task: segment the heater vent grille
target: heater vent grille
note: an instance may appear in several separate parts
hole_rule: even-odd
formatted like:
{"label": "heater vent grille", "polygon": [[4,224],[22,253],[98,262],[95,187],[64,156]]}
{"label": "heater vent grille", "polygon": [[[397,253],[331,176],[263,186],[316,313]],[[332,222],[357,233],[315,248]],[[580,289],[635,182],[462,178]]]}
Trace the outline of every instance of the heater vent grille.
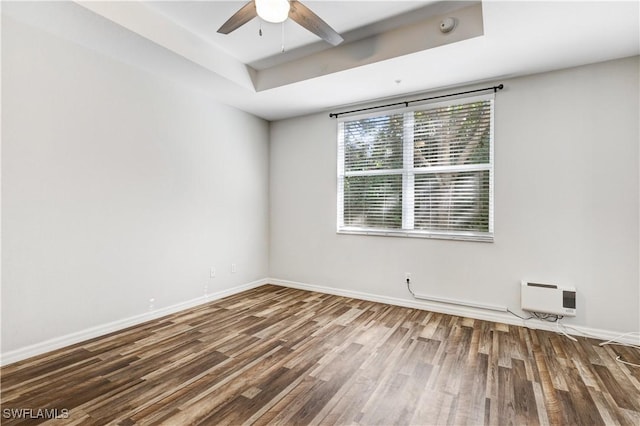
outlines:
{"label": "heater vent grille", "polygon": [[546,284],[523,281],[521,283],[521,309],[526,311],[564,316],[576,316],[576,290],[572,287],[563,287],[552,284]]}

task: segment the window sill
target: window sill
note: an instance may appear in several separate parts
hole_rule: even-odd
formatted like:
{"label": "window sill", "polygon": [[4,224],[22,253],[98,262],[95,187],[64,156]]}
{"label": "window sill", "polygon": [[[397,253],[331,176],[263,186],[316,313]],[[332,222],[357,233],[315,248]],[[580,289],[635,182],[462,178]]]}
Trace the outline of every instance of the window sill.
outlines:
{"label": "window sill", "polygon": [[337,234],[356,235],[382,236],[389,237],[416,238],[439,239],[447,240],[466,241],[494,243],[494,237],[492,233],[487,233],[481,234],[468,232],[446,233],[430,232],[394,230],[387,230],[342,228],[337,230]]}

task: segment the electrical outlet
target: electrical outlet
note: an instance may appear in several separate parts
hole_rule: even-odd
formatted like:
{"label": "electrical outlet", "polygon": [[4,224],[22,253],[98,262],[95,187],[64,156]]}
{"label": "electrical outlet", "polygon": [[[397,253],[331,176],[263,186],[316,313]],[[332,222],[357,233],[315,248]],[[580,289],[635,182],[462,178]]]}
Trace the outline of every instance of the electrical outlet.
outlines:
{"label": "electrical outlet", "polygon": [[237,271],[237,267],[236,263],[232,263],[231,266],[231,273],[236,273]]}
{"label": "electrical outlet", "polygon": [[405,281],[410,281],[411,279],[411,273],[407,272],[405,272]]}
{"label": "electrical outlet", "polygon": [[149,305],[148,310],[150,311],[154,310],[154,306],[155,300],[154,298],[150,298],[149,301]]}
{"label": "electrical outlet", "polygon": [[210,270],[210,278],[215,278],[216,276],[216,269],[213,267],[211,267]]}

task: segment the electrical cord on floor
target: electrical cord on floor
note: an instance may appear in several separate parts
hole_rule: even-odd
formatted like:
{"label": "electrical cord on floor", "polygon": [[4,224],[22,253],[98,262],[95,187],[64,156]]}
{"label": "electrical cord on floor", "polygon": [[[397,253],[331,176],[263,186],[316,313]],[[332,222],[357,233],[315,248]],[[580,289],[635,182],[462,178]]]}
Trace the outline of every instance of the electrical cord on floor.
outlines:
{"label": "electrical cord on floor", "polygon": [[[519,315],[507,308],[507,312],[524,321],[527,321],[534,318],[542,321],[551,322],[556,324],[556,332],[577,343],[577,339],[568,333],[566,329],[570,329],[584,337],[589,337],[601,340],[605,340],[602,337],[591,334],[562,323],[561,321],[565,316],[559,315],[534,312],[531,312],[532,316],[526,317]],[[600,343],[599,346],[603,347],[607,345],[617,345],[629,347],[636,349],[640,349],[640,345],[623,343],[618,341],[618,339],[628,336],[636,335],[640,337],[640,332],[631,332],[622,334],[611,339]],[[615,359],[617,362],[634,367],[640,367],[640,365],[623,360],[621,355],[617,355]],[[409,287],[409,280],[407,280],[407,284]],[[411,291],[410,286],[408,291]]]}
{"label": "electrical cord on floor", "polygon": [[616,358],[616,361],[621,363],[627,365],[635,367],[640,368],[640,364],[637,364],[629,362],[622,360],[620,355],[619,354]]}
{"label": "electrical cord on floor", "polygon": [[[607,341],[602,342],[598,345],[601,347],[608,345],[615,345],[629,347],[636,349],[640,349],[640,345],[625,343],[617,341],[622,337],[633,335],[640,335],[640,332],[629,332],[627,333],[621,334]],[[571,329],[580,334],[584,336],[598,339],[602,339],[601,337],[593,335],[564,324],[562,324],[558,321],[556,324],[560,333],[564,335],[574,341],[576,341],[576,339],[564,332],[564,329]],[[615,359],[617,362],[634,367],[640,368],[640,364],[631,363],[622,359],[621,355],[617,355]],[[562,331],[561,332],[560,327],[562,327]]]}
{"label": "electrical cord on floor", "polygon": [[577,339],[574,337],[568,334],[564,328],[564,326],[565,325],[561,324],[559,320],[555,320],[557,332],[563,335],[571,340],[575,342],[577,342]]}
{"label": "electrical cord on floor", "polygon": [[619,338],[632,335],[639,335],[640,337],[640,332],[628,332],[615,337],[615,338],[609,340],[601,343],[599,344],[600,346],[611,345],[618,345],[630,347],[637,349],[640,349],[640,345],[622,343],[617,341]]}
{"label": "electrical cord on floor", "polygon": [[[640,344],[631,344],[617,341],[621,338],[627,336],[638,335],[640,338],[640,332],[634,332],[630,332],[621,334],[609,340],[602,342],[598,345],[602,347],[608,345],[616,345],[629,347],[637,349],[640,349]],[[583,336],[601,340],[605,340],[603,337],[588,333],[565,324],[560,324],[565,328],[573,330]]]}
{"label": "electrical cord on floor", "polygon": [[[640,349],[640,345],[631,344],[623,343],[616,341],[621,337],[632,335],[640,335],[640,332],[628,332],[630,333],[625,333],[618,336],[605,342],[600,342],[599,346],[603,347],[607,345],[614,345],[630,347],[636,349]],[[635,367],[640,368],[640,364],[637,364],[622,360],[621,355],[616,356],[616,361],[617,361],[623,364]]]}

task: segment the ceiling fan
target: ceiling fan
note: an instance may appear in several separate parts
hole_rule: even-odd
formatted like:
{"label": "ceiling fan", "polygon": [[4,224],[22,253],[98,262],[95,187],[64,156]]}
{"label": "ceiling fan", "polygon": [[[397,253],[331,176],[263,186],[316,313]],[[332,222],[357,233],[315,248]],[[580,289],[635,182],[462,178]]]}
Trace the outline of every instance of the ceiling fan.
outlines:
{"label": "ceiling fan", "polygon": [[341,36],[323,20],[307,7],[297,0],[251,0],[240,9],[225,22],[217,31],[219,33],[228,34],[235,30],[257,16],[268,22],[277,23],[284,22],[288,17],[303,27],[334,46],[339,44],[344,40]]}

